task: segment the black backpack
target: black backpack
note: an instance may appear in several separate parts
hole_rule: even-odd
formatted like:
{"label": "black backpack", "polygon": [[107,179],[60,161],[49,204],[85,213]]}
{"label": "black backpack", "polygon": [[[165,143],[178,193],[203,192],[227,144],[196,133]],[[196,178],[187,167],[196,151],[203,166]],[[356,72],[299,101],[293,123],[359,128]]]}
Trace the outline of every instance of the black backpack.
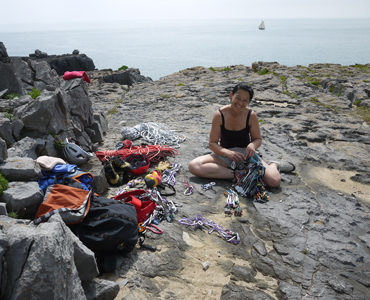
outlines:
{"label": "black backpack", "polygon": [[83,221],[77,224],[70,226],[71,229],[82,242],[86,246],[93,251],[100,254],[107,253],[127,253],[133,250],[138,240],[139,229],[137,219],[137,215],[135,207],[131,203],[126,203],[112,199],[100,197],[94,195],[91,201],[89,212],[83,220]]}

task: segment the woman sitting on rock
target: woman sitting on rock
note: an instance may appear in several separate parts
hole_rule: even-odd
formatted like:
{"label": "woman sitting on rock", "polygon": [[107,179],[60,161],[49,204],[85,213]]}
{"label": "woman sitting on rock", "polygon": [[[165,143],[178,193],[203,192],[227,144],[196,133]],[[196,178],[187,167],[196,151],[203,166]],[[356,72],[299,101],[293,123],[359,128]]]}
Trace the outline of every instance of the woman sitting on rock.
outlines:
{"label": "woman sitting on rock", "polygon": [[[209,147],[214,153],[195,158],[189,164],[189,171],[196,176],[207,178],[228,179],[234,179],[234,174],[230,168],[233,161],[238,162],[243,162],[255,155],[256,150],[260,147],[262,141],[258,119],[256,113],[247,107],[253,98],[254,92],[252,88],[246,83],[241,83],[235,86],[229,97],[231,101],[230,104],[221,108],[214,114],[209,139]],[[277,187],[281,180],[280,172],[291,172],[296,168],[293,164],[280,161],[272,161],[268,164],[262,160],[263,165],[266,169],[263,178],[266,184],[271,187]]]}

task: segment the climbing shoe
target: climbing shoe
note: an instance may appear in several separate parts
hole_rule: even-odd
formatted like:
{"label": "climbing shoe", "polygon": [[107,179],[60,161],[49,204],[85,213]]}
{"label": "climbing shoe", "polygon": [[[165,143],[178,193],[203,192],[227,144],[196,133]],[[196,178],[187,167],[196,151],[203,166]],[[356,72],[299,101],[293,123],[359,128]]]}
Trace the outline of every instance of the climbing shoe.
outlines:
{"label": "climbing shoe", "polygon": [[282,173],[286,173],[291,172],[295,170],[295,165],[289,162],[283,161],[271,161],[267,164],[275,163],[278,167],[278,171]]}
{"label": "climbing shoe", "polygon": [[161,183],[162,176],[161,175],[161,171],[157,170],[154,170],[153,172],[145,176],[144,180],[146,184],[146,186],[150,189],[151,189],[157,186]]}
{"label": "climbing shoe", "polygon": [[112,162],[110,161],[106,161],[103,163],[104,167],[105,175],[108,182],[111,186],[119,186],[123,184],[122,181],[122,176],[120,177],[115,170],[112,165]]}
{"label": "climbing shoe", "polygon": [[116,156],[112,157],[109,160],[112,164],[113,167],[116,172],[128,172],[132,170],[132,167],[130,163],[123,161],[120,157]]}

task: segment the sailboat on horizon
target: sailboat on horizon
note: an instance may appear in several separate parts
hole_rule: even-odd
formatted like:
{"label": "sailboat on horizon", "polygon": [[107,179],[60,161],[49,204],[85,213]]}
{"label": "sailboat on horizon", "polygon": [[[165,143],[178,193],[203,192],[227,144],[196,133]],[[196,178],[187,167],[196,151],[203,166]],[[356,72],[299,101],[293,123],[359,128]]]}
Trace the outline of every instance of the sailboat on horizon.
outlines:
{"label": "sailboat on horizon", "polygon": [[265,30],[265,25],[263,19],[262,21],[258,28],[261,30]]}

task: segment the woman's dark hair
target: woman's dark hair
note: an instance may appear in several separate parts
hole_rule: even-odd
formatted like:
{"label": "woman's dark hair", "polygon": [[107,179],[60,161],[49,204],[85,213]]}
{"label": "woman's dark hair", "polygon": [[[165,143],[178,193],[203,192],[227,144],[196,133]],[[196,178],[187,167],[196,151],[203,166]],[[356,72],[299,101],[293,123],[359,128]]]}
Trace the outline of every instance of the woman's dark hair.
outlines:
{"label": "woman's dark hair", "polygon": [[251,101],[254,95],[254,92],[251,86],[246,83],[241,83],[237,84],[234,88],[233,87],[232,94],[234,94],[239,90],[241,89],[248,92],[250,95],[250,101]]}

